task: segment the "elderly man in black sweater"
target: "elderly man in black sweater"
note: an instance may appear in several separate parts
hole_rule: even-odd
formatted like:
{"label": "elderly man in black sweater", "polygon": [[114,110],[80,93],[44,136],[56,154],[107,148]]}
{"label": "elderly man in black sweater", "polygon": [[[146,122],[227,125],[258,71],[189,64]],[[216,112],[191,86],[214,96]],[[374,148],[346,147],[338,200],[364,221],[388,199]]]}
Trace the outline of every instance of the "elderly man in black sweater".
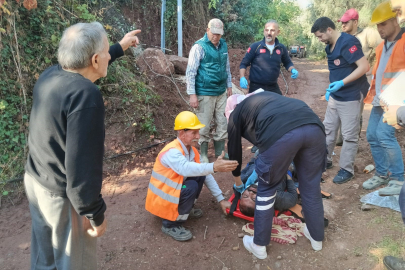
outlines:
{"label": "elderly man in black sweater", "polygon": [[104,106],[102,96],[94,81],[107,75],[107,68],[110,63],[122,55],[127,48],[138,45],[137,33],[141,30],[135,30],[129,33],[118,43],[110,47],[105,30],[100,23],[78,23],[65,30],[59,44],[58,53],[59,64],[46,69],[35,84],[33,92],[33,104],[30,118],[29,135],[29,151],[24,180],[32,219],[31,262],[31,269],[96,269],[96,238],[104,234],[107,224],[104,214],[106,206],[101,194],[103,153],[104,149]]}
{"label": "elderly man in black sweater", "polygon": [[255,169],[258,176],[258,186],[256,200],[254,231],[254,236],[244,236],[243,241],[245,248],[261,260],[267,257],[266,247],[270,242],[276,190],[279,184],[284,178],[290,164],[294,161],[300,188],[303,208],[306,224],[304,231],[305,236],[310,240],[314,250],[321,250],[324,236],[324,215],[320,185],[321,176],[326,164],[326,145],[324,127],[319,118],[303,101],[286,97],[267,91],[252,95],[244,99],[239,97],[229,97],[226,114],[229,118],[228,127],[228,150],[230,159],[239,161],[239,166],[232,172],[235,178],[235,185],[239,187],[242,183],[240,176],[242,160],[242,137],[258,147],[260,153],[255,163]]}

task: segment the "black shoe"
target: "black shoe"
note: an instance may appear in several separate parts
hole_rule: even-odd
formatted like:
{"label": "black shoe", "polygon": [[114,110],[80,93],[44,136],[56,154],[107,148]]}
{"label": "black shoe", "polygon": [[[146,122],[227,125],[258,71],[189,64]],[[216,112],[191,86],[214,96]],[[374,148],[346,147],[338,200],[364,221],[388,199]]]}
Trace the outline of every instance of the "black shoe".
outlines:
{"label": "black shoe", "polygon": [[336,176],[334,177],[333,182],[337,184],[340,184],[345,183],[349,181],[354,178],[354,175],[346,170],[342,168],[341,168]]}
{"label": "black shoe", "polygon": [[333,162],[331,161],[327,161],[326,165],[326,169],[331,169],[333,166]]}
{"label": "black shoe", "polygon": [[405,268],[405,261],[399,258],[398,258],[391,256],[385,256],[383,260],[383,262],[387,269],[392,270],[404,270]]}
{"label": "black shoe", "polygon": [[258,147],[257,146],[253,146],[251,149],[251,152],[254,153],[258,150]]}

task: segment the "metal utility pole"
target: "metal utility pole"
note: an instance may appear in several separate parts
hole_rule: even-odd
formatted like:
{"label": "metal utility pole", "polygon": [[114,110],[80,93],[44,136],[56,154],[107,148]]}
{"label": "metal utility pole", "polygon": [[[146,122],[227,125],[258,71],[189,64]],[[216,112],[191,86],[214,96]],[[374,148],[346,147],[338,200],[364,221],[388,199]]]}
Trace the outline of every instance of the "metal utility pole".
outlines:
{"label": "metal utility pole", "polygon": [[[177,0],[177,5],[178,23],[178,56],[182,57],[182,0]],[[163,46],[162,46],[163,48],[165,47]]]}
{"label": "metal utility pole", "polygon": [[161,15],[161,47],[164,54],[165,52],[165,31],[164,20],[164,16],[166,9],[166,0],[162,0]]}

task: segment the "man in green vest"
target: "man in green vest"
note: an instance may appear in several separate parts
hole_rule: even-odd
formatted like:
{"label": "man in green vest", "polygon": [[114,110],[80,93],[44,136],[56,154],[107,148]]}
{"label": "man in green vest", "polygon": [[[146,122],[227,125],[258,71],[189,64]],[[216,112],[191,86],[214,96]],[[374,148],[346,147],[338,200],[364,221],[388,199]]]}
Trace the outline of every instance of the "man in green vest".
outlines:
{"label": "man in green vest", "polygon": [[[195,108],[197,117],[205,127],[200,129],[200,137],[199,141],[201,154],[201,162],[208,163],[208,144],[210,140],[209,134],[211,121],[214,119],[216,126],[213,137],[216,157],[220,156],[224,148],[227,135],[227,121],[224,115],[227,97],[232,95],[232,84],[227,46],[226,42],[221,37],[223,34],[223,24],[221,20],[217,19],[213,19],[209,22],[206,34],[194,44],[190,51],[186,74],[187,84],[187,92],[190,96],[190,105]],[[228,158],[226,153],[225,158]]]}

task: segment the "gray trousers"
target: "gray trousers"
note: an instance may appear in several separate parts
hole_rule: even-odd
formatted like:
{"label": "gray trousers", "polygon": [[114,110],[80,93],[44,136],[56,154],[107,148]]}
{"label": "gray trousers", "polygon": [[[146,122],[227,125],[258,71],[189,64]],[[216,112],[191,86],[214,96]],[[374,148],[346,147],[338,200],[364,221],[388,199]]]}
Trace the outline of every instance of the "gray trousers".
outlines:
{"label": "gray trousers", "polygon": [[200,134],[199,144],[210,141],[209,130],[210,132],[210,122],[214,119],[216,126],[216,131],[213,137],[214,141],[219,141],[227,139],[227,120],[225,116],[225,110],[227,98],[227,91],[219,96],[197,96],[199,104],[198,108],[196,110],[196,114],[201,123],[205,125],[205,127],[201,128],[199,132]]}
{"label": "gray trousers", "polygon": [[340,167],[354,174],[354,162],[358,147],[359,133],[360,128],[359,124],[361,113],[361,108],[363,101],[363,99],[355,101],[338,101],[330,97],[327,108],[324,121],[323,123],[325,127],[326,138],[326,142],[328,150],[328,155],[327,157],[328,161],[332,161],[332,154],[337,140],[339,126],[341,125],[341,129],[343,137],[343,145],[341,149],[340,159],[339,163]]}
{"label": "gray trousers", "polygon": [[96,248],[97,238],[90,237],[87,233],[87,229],[91,226],[89,221],[85,217],[78,215],[68,199],[54,194],[41,186],[34,178],[25,173],[24,181],[30,209],[32,220],[31,259],[31,270],[37,269],[46,270],[50,269],[67,270],[90,270],[97,269],[96,254]]}

